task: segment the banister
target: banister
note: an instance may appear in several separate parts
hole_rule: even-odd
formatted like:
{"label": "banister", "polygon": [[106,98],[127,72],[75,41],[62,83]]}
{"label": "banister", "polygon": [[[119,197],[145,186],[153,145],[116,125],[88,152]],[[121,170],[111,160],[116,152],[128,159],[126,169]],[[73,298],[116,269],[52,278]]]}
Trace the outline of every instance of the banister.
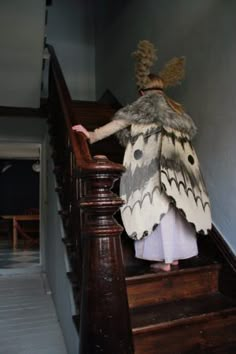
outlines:
{"label": "banister", "polygon": [[62,209],[60,213],[67,236],[65,243],[72,253],[71,259],[72,277],[75,282],[75,287],[79,293],[75,298],[78,306],[79,316],[79,325],[80,347],[79,354],[134,354],[124,269],[120,237],[122,229],[113,216],[123,202],[118,196],[111,191],[114,183],[121,175],[124,170],[123,165],[111,161],[104,155],[91,156],[87,139],[82,133],[75,133],[71,127],[75,123],[71,97],[53,47],[49,45],[48,48],[50,55],[49,86],[49,122],[52,135],[51,142],[54,149],[53,156],[56,163],[55,172],[58,184],[57,189],[59,193]]}

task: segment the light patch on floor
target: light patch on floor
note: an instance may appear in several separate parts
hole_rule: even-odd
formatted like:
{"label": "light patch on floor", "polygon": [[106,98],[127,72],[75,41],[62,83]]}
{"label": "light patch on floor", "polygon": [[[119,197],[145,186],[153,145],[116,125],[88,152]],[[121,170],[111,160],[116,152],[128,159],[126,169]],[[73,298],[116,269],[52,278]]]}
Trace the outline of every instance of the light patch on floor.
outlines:
{"label": "light patch on floor", "polygon": [[24,249],[23,245],[19,242],[19,246],[21,246],[22,247],[15,250],[13,249],[11,244],[7,241],[0,240],[0,269],[5,269],[26,268],[30,268],[40,263],[40,257],[39,250],[35,249]]}

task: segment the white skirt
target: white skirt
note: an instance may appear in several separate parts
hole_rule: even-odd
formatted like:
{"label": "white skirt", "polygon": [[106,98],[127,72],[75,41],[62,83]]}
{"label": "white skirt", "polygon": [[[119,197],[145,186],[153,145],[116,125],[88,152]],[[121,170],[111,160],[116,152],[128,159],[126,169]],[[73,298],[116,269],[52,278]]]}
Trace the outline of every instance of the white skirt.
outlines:
{"label": "white skirt", "polygon": [[184,217],[180,213],[174,206],[170,206],[169,211],[165,214],[161,220],[161,222],[155,230],[147,237],[137,241],[135,241],[135,257],[152,261],[163,261],[166,263],[171,263],[176,260],[185,259],[190,258],[197,255],[198,253],[196,234],[194,227],[186,221]]}

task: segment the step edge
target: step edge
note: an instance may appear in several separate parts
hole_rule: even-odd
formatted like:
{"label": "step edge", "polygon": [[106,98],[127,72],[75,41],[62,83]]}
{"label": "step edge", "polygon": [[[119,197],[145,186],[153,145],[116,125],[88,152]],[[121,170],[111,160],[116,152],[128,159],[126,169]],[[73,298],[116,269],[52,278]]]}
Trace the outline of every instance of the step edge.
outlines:
{"label": "step edge", "polygon": [[232,307],[227,309],[208,313],[199,315],[191,316],[188,317],[183,319],[178,319],[170,321],[157,324],[154,324],[140,327],[132,328],[132,331],[133,335],[138,335],[152,332],[157,331],[163,331],[163,330],[179,326],[190,325],[192,324],[192,322],[196,323],[205,321],[215,317],[229,314],[236,315],[236,307]]}
{"label": "step edge", "polygon": [[174,276],[179,274],[182,275],[196,273],[200,272],[205,272],[213,271],[215,272],[220,270],[221,266],[220,264],[214,264],[210,265],[191,268],[180,269],[169,272],[150,273],[141,275],[126,277],[126,281],[127,285],[133,285],[140,282],[141,281],[145,282],[160,278],[162,279],[165,278]]}

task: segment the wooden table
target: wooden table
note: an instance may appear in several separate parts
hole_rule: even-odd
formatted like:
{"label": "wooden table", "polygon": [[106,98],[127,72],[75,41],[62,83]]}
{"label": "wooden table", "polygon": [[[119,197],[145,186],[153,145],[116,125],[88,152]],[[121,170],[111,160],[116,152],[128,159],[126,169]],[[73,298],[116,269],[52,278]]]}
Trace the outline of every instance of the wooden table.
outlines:
{"label": "wooden table", "polygon": [[27,214],[23,215],[2,215],[2,218],[10,220],[9,219],[13,220],[12,221],[13,227],[12,233],[13,237],[13,249],[15,250],[17,247],[18,238],[18,234],[16,226],[16,223],[19,221],[35,221],[39,220],[39,215],[37,214]]}

